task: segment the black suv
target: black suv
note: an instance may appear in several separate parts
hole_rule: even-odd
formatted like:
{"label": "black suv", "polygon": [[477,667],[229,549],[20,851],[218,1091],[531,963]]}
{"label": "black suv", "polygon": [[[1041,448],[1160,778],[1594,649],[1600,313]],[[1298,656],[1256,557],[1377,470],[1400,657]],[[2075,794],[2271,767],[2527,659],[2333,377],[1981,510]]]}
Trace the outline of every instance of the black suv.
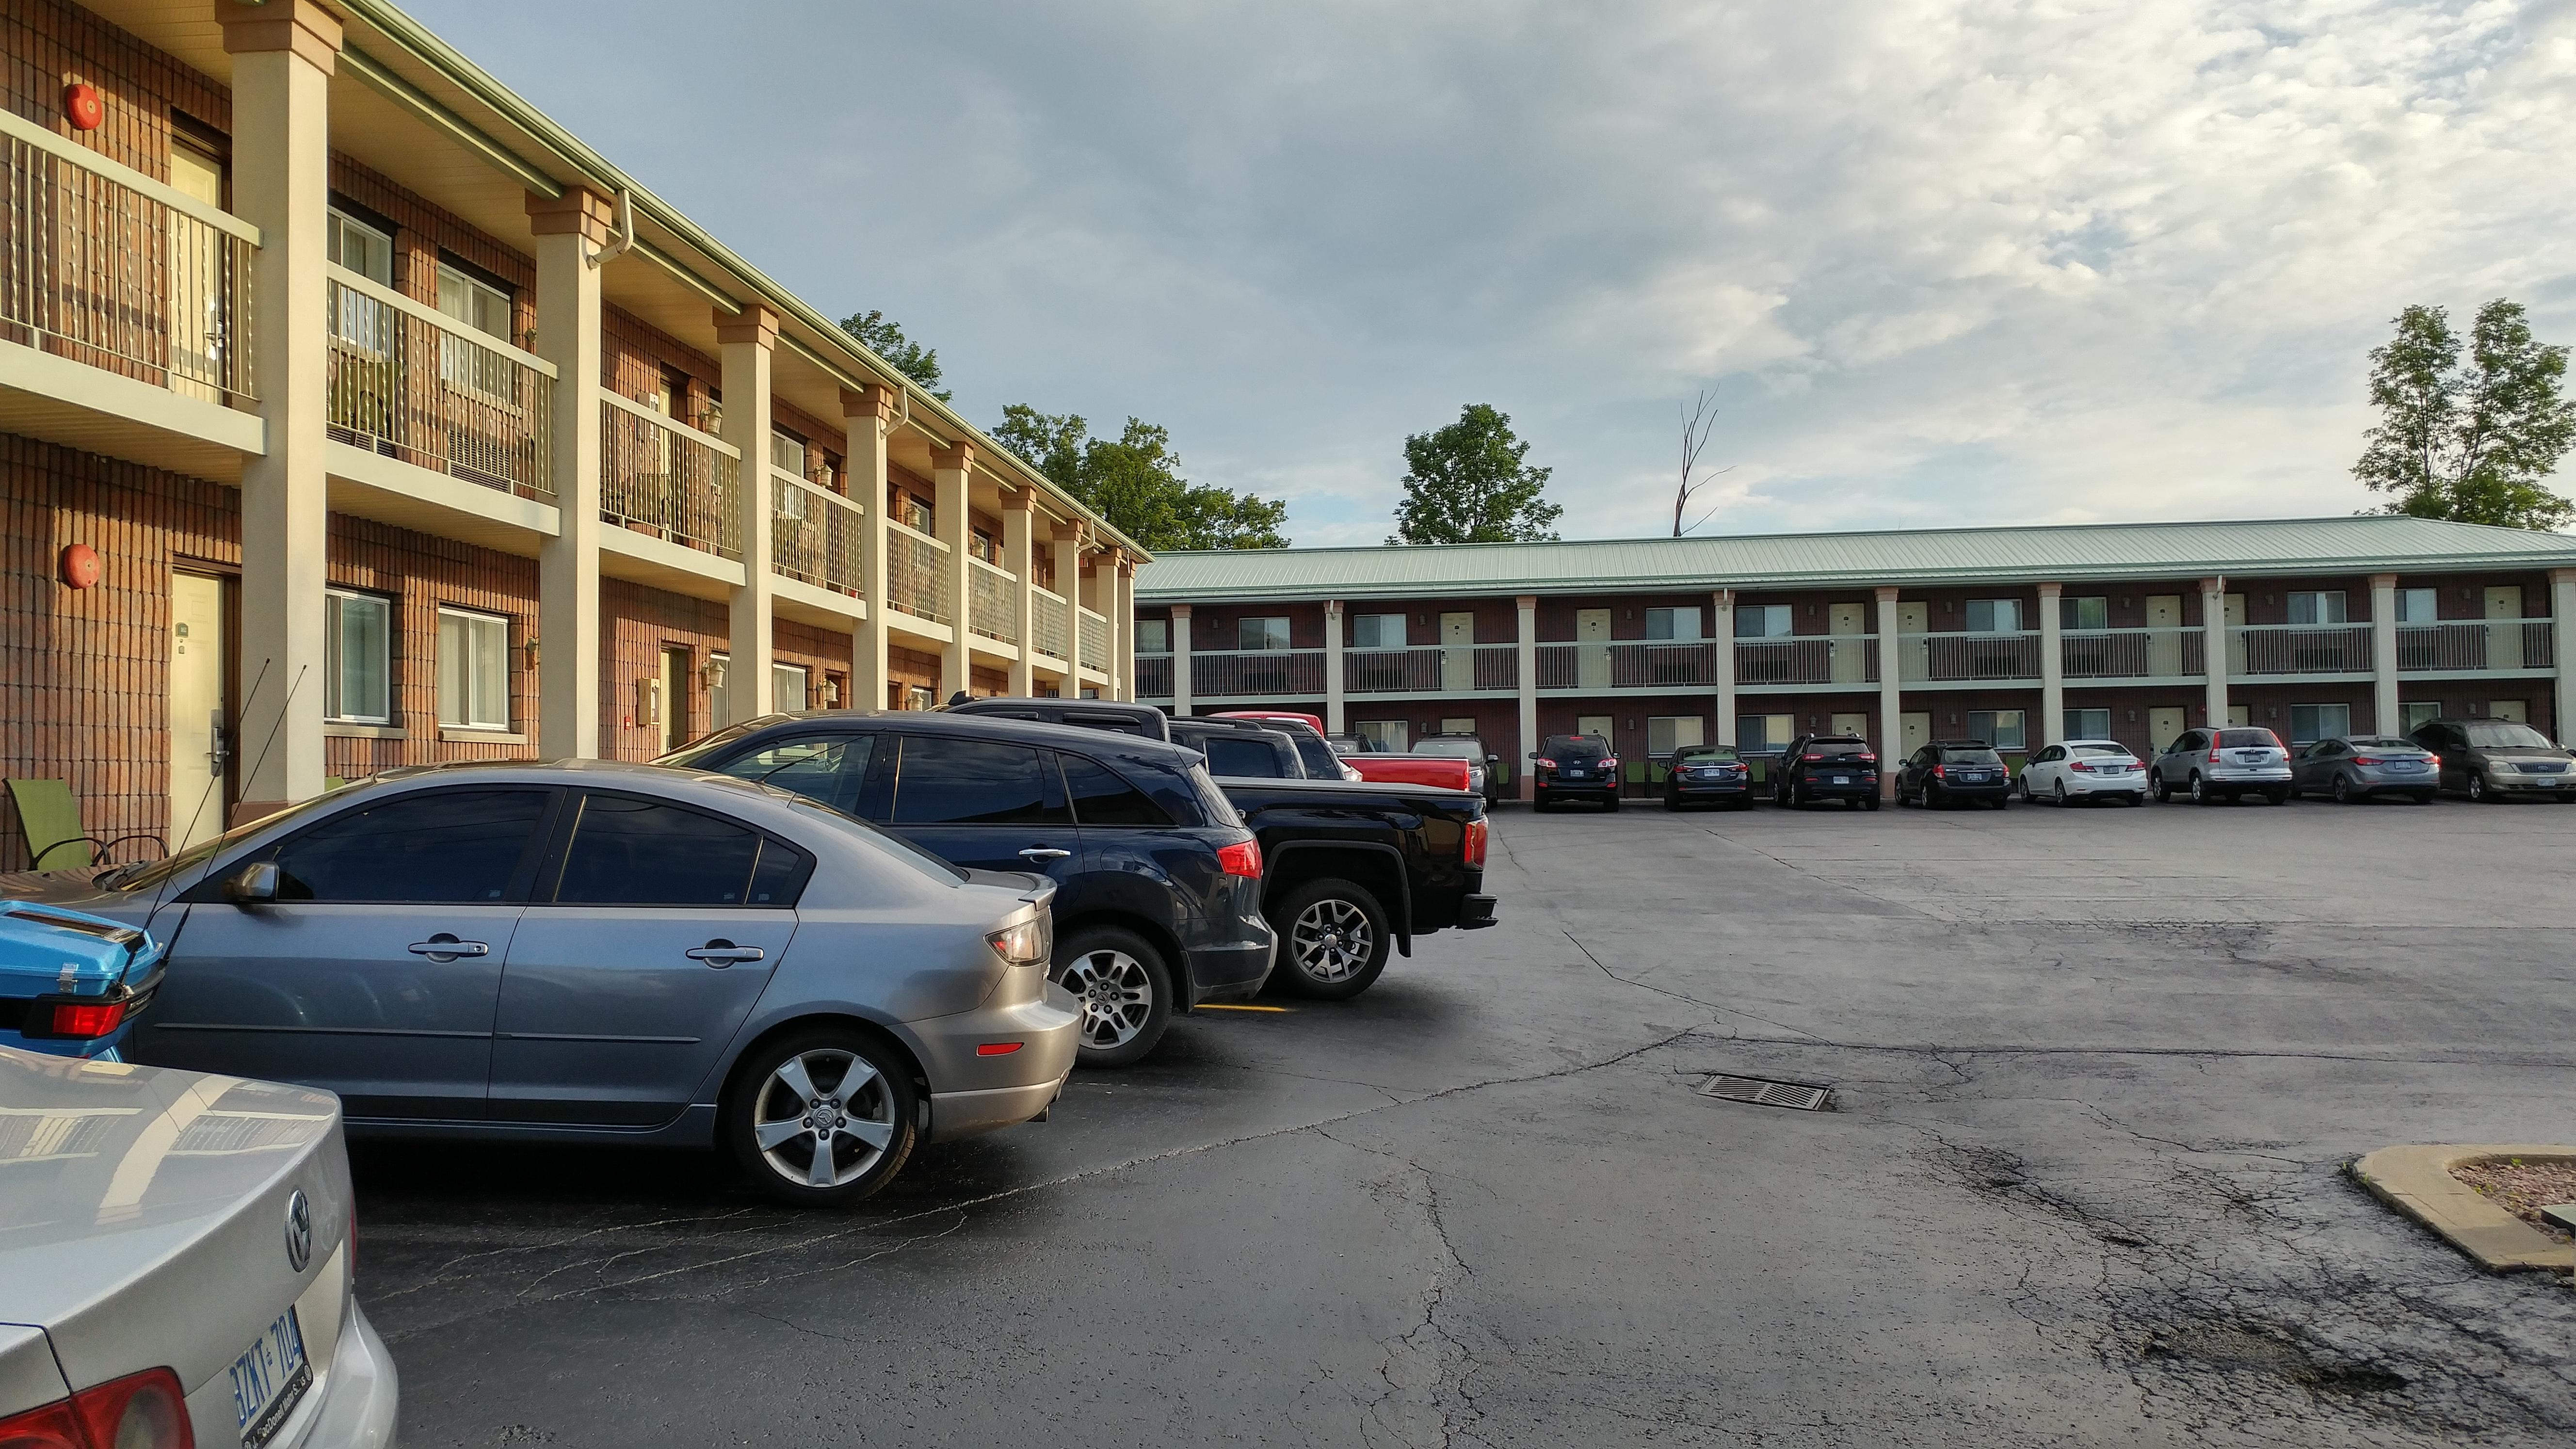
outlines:
{"label": "black suv", "polygon": [[1611,811],[1619,809],[1619,761],[1604,738],[1596,735],[1553,735],[1546,738],[1540,749],[1529,755],[1534,767],[1533,810],[1548,810],[1552,805],[1571,799],[1597,799]]}
{"label": "black suv", "polygon": [[1170,721],[1172,743],[1204,755],[1210,775],[1225,778],[1302,779],[1309,775],[1292,738],[1282,731],[1236,721],[1183,717]]}
{"label": "black suv", "polygon": [[1102,700],[996,696],[955,702],[943,707],[943,713],[1006,718],[1107,730],[1158,740],[1170,739],[1165,712],[1153,706]]}
{"label": "black suv", "polygon": [[1841,800],[1847,809],[1857,804],[1874,812],[1880,805],[1878,760],[1867,740],[1848,734],[1816,734],[1796,737],[1783,753],[1774,782],[1774,802],[1793,809],[1822,800]]}
{"label": "black suv", "polygon": [[1055,881],[1053,971],[1084,1011],[1079,1061],[1085,1066],[1124,1066],[1152,1050],[1173,1011],[1257,996],[1272,965],[1276,936],[1263,916],[1260,848],[1238,814],[1187,749],[1113,732],[946,712],[870,714],[832,711],[766,716],[728,728],[660,759],[657,764],[760,780],[807,796],[873,824],[958,867],[1047,875]]}
{"label": "black suv", "polygon": [[1997,809],[2008,808],[2014,781],[2010,769],[1998,753],[1984,740],[1931,741],[1906,760],[1897,778],[1896,792],[1899,805],[1919,803],[1927,807],[1956,803],[1986,803]]}

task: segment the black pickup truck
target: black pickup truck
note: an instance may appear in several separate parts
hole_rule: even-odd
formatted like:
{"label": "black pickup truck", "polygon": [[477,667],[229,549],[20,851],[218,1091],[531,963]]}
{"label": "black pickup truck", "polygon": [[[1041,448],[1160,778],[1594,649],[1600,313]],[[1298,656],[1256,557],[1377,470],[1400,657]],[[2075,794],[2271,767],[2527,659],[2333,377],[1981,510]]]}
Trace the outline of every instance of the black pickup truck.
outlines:
{"label": "black pickup truck", "polygon": [[1409,956],[1413,936],[1443,929],[1477,929],[1495,924],[1497,899],[1481,892],[1488,834],[1484,800],[1476,794],[1425,786],[1329,780],[1218,778],[1216,782],[1257,837],[1264,862],[1263,908],[1280,940],[1271,980],[1308,997],[1345,1000],[1366,990],[1384,970],[1391,948]]}

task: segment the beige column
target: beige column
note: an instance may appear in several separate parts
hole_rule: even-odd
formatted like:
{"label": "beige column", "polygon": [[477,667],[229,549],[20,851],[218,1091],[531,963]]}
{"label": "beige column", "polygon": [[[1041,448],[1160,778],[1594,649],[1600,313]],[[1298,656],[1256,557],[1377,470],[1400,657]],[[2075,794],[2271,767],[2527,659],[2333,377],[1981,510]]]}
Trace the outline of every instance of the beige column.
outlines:
{"label": "beige column", "polygon": [[2205,724],[2213,728],[2224,728],[2228,722],[2229,698],[2228,665],[2233,652],[2225,618],[2226,581],[2222,575],[2200,580],[2204,643],[2205,677]]}
{"label": "beige column", "polygon": [[614,203],[578,187],[552,199],[530,192],[525,200],[536,252],[536,352],[554,365],[551,460],[558,512],[558,533],[541,542],[539,564],[539,754],[546,758],[597,758],[601,718],[602,624],[599,589],[602,416],[597,397],[603,372],[601,269],[596,259],[612,235]]}
{"label": "beige column", "polygon": [[1737,743],[1737,689],[1733,616],[1734,602],[1731,589],[1719,589],[1711,595],[1711,630],[1714,679],[1715,743],[1731,747]]}
{"label": "beige column", "polygon": [[860,390],[842,389],[840,399],[845,421],[846,477],[851,498],[861,506],[861,580],[867,616],[853,632],[852,697],[845,706],[875,713],[889,708],[888,687],[887,522],[888,444],[895,414],[896,395],[888,388],[872,384]]}
{"label": "beige column", "polygon": [[2554,682],[2554,710],[2550,737],[2563,743],[2576,739],[2576,569],[2552,569],[2549,574],[2552,626]]}
{"label": "beige column", "polygon": [[1325,603],[1325,651],[1326,720],[1328,732],[1338,734],[1345,731],[1346,707],[1345,660],[1344,651],[1345,615],[1344,602],[1339,599],[1327,599]]}
{"label": "beige column", "polygon": [[771,365],[777,330],[777,315],[755,304],[738,314],[715,312],[723,387],[723,439],[740,451],[733,502],[745,582],[729,598],[728,702],[734,721],[765,715],[774,708],[772,601]]}
{"label": "beige column", "polygon": [[[1086,528],[1079,521],[1055,524],[1052,536],[1054,554],[1056,589],[1066,600],[1068,611],[1078,610],[1080,602],[1080,571]],[[1068,676],[1061,688],[1063,698],[1078,698],[1080,694],[1079,671],[1083,665],[1078,612],[1070,612],[1067,620],[1069,634],[1066,651]]]}
{"label": "beige column", "polygon": [[1516,596],[1516,677],[1518,689],[1518,721],[1519,747],[1513,768],[1519,784],[1518,797],[1526,803],[1534,800],[1535,771],[1531,758],[1540,747],[1537,704],[1536,596]]}
{"label": "beige column", "polygon": [[1192,693],[1191,656],[1192,605],[1175,604],[1170,607],[1174,701],[1173,712],[1177,717],[1191,714]]}
{"label": "beige column", "polygon": [[2066,737],[2064,726],[2065,706],[2062,637],[2062,583],[2044,582],[2038,585],[2038,598],[2043,716],[2041,738],[2042,745],[2062,743]]}
{"label": "beige column", "polygon": [[1009,691],[1014,697],[1027,698],[1035,692],[1031,661],[1034,650],[1034,622],[1032,526],[1032,490],[1023,487],[1005,489],[1002,498],[1004,530],[1004,567],[1016,575],[1014,610],[1019,656],[1009,671]]}
{"label": "beige column", "polygon": [[264,5],[217,4],[225,50],[231,54],[234,211],[262,232],[253,264],[256,304],[249,327],[266,442],[264,454],[244,460],[241,488],[240,728],[235,757],[245,815],[309,798],[321,792],[324,775],[327,337],[325,222],[328,200],[328,88],[341,43],[341,22],[311,0],[272,0]]}
{"label": "beige column", "polygon": [[1113,689],[1108,697],[1131,701],[1134,697],[1134,587],[1137,564],[1135,558],[1123,547],[1113,551],[1115,563],[1113,607],[1108,611],[1110,651],[1113,662]]}
{"label": "beige column", "polygon": [[974,452],[971,442],[933,447],[936,537],[948,550],[941,560],[942,589],[947,598],[953,640],[943,649],[939,699],[942,703],[970,686],[968,639],[971,606],[968,556],[970,483]]}
{"label": "beige column", "polygon": [[1880,661],[1880,736],[1876,743],[1880,764],[1881,793],[1884,798],[1893,796],[1898,767],[1903,757],[1902,710],[1902,675],[1903,651],[1899,644],[1898,587],[1882,586],[1876,589],[1877,621]]}
{"label": "beige column", "polygon": [[2370,575],[2374,675],[2372,732],[2395,735],[2401,731],[2399,696],[2396,603],[2397,575],[2390,573]]}

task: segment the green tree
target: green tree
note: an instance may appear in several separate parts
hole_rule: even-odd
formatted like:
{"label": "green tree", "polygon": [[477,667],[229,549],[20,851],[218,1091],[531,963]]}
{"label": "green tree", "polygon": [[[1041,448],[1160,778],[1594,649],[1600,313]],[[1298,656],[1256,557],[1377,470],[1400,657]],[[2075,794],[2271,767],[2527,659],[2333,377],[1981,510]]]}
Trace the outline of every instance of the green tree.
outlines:
{"label": "green tree", "polygon": [[1149,551],[1284,548],[1287,503],[1186,481],[1167,429],[1130,416],[1118,440],[1091,437],[1086,420],[1077,415],[1046,415],[1025,404],[1010,404],[992,436]]}
{"label": "green tree", "polygon": [[1389,543],[1422,544],[1556,540],[1553,528],[1563,509],[1541,497],[1552,470],[1525,463],[1529,444],[1515,437],[1508,417],[1486,403],[1465,406],[1458,421],[1430,433],[1409,436],[1403,445],[1409,469],[1402,481],[1407,494],[1397,508],[1397,531]]}
{"label": "green tree", "polygon": [[937,352],[907,338],[898,324],[886,318],[882,311],[874,310],[841,319],[839,327],[943,403],[950,401],[951,392],[937,388],[942,376]]}
{"label": "green tree", "polygon": [[2535,342],[2521,306],[2500,298],[2480,307],[2473,324],[2466,361],[2443,307],[2410,305],[2395,320],[2396,336],[2371,354],[2370,400],[2381,416],[2352,472],[2371,489],[2392,495],[2384,511],[2420,517],[2534,529],[2556,528],[2576,517],[2576,505],[2543,485],[2576,439],[2576,407],[2561,395],[2570,349]]}

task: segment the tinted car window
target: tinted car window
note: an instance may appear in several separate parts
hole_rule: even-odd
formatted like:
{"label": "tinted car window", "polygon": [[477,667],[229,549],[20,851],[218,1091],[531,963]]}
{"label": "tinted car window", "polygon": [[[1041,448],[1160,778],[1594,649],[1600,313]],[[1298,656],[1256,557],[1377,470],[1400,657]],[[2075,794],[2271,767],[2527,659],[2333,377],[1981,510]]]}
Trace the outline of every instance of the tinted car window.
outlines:
{"label": "tinted car window", "polygon": [[2220,731],[2218,737],[2218,748],[2279,748],[2279,740],[2269,729],[2251,728],[2235,728]]}
{"label": "tinted car window", "polygon": [[1341,768],[1338,758],[1323,737],[1299,731],[1284,731],[1295,747],[1308,778],[1325,779],[1341,779]]}
{"label": "tinted car window", "polygon": [[1481,761],[1486,753],[1480,741],[1468,740],[1433,739],[1415,743],[1411,751],[1414,755]]}
{"label": "tinted car window", "polygon": [[2418,748],[2412,741],[2396,737],[2357,737],[2349,741],[2350,746],[2356,749],[2373,750],[2412,750]]}
{"label": "tinted car window", "polygon": [[1066,753],[1059,756],[1076,823],[1086,827],[1132,826],[1165,827],[1173,824],[1168,812],[1106,765],[1079,755]]}
{"label": "tinted car window", "polygon": [[2547,738],[2527,725],[2508,721],[2483,721],[2470,723],[2459,728],[2470,748],[2525,748],[2548,749],[2553,747]]}
{"label": "tinted car window", "polygon": [[1607,754],[1607,745],[1596,737],[1586,736],[1551,737],[1543,748],[1542,753],[1559,760],[1584,760],[1600,758]]}
{"label": "tinted car window", "polygon": [[1208,761],[1208,768],[1213,775],[1225,777],[1280,778],[1285,773],[1270,741],[1254,736],[1229,737],[1210,734],[1197,742]]}
{"label": "tinted car window", "polygon": [[829,733],[797,737],[773,742],[719,767],[719,773],[780,787],[854,815],[876,738],[868,734]]}
{"label": "tinted car window", "polygon": [[911,736],[903,738],[889,819],[893,824],[1065,824],[1060,803],[1051,810],[1038,752],[1033,747],[980,740]]}
{"label": "tinted car window", "polygon": [[2113,745],[2080,744],[2069,747],[2070,754],[2077,756],[2125,755],[2129,753],[2124,747]]}
{"label": "tinted car window", "polygon": [[744,904],[763,846],[763,836],[744,825],[670,803],[630,796],[592,794],[584,798],[553,898],[557,903],[675,906],[734,906]]}
{"label": "tinted car window", "polygon": [[1808,743],[1802,753],[1809,754],[1819,754],[1829,757],[1844,757],[1868,752],[1868,747],[1864,742],[1849,740],[1816,740]]}
{"label": "tinted car window", "polygon": [[494,903],[504,901],[527,844],[551,797],[546,790],[459,790],[416,793],[339,815],[284,843],[273,858],[280,871],[279,899],[317,902]]}
{"label": "tinted car window", "polygon": [[1940,752],[1942,764],[2001,766],[2002,762],[1998,753],[1990,749],[1945,747]]}

